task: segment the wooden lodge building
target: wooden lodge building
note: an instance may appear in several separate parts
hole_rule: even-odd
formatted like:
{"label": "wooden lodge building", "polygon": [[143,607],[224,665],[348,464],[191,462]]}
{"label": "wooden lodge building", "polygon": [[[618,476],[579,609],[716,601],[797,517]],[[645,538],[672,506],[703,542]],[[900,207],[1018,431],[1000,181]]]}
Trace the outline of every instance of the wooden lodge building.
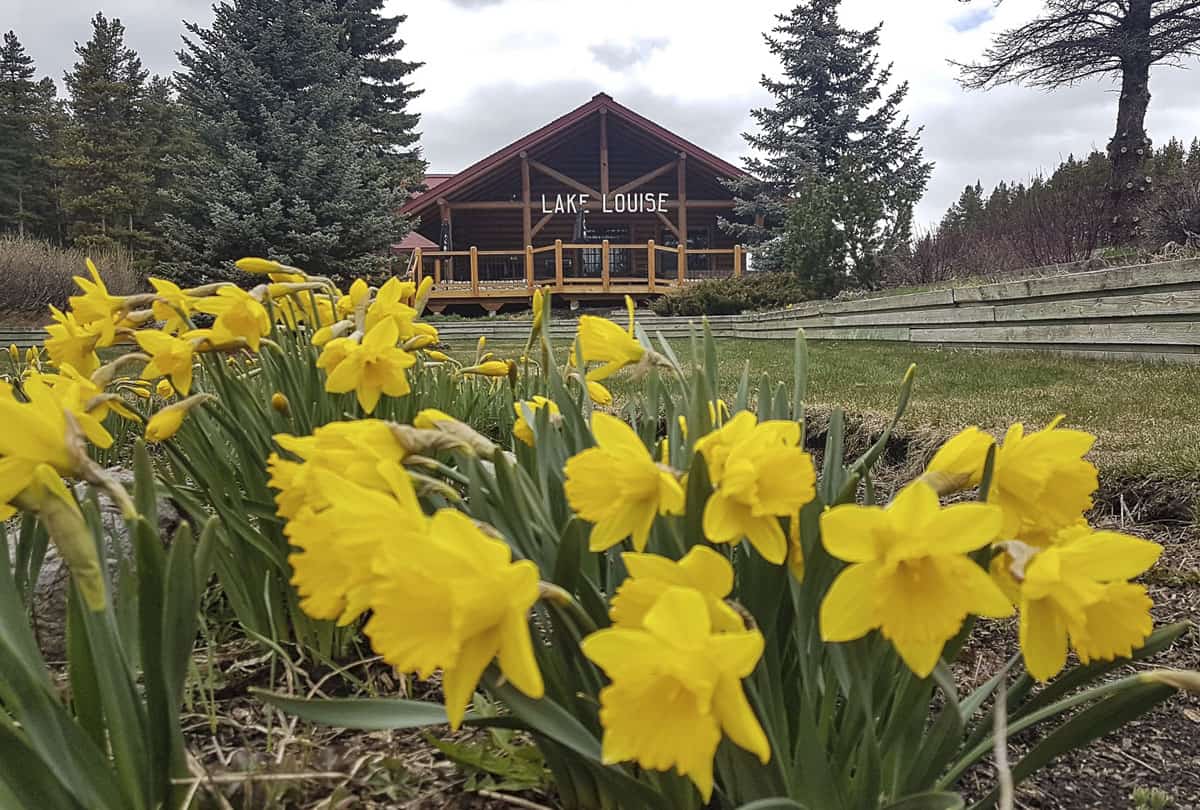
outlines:
{"label": "wooden lodge building", "polygon": [[745,176],[742,170],[623,106],[604,93],[456,174],[431,174],[424,179],[427,190],[411,198],[401,211],[414,219],[416,229],[392,250],[406,257],[413,276],[432,275],[436,282],[429,306],[438,312],[453,304],[480,305],[493,313],[506,303],[525,304],[537,286],[549,286],[571,302],[609,303],[627,294],[644,299],[699,279],[742,274],[746,260],[745,251],[718,227],[718,217],[732,217],[732,196],[721,180]]}

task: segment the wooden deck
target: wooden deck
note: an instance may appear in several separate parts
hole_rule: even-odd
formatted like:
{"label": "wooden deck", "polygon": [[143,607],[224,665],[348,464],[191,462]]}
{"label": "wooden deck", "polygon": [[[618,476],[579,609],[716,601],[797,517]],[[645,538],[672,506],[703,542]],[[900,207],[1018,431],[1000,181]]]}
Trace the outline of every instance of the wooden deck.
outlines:
{"label": "wooden deck", "polygon": [[[476,246],[464,251],[426,251],[416,248],[408,261],[408,275],[419,283],[428,275],[434,279],[434,288],[428,305],[431,310],[439,313],[449,306],[477,304],[490,312],[497,311],[506,304],[529,303],[536,288],[545,287],[573,303],[600,302],[629,295],[638,298],[649,298],[702,280],[743,275],[747,251],[739,244],[731,248],[693,249],[656,245],[654,241],[632,244],[614,244],[607,240],[597,243],[566,243],[556,239],[554,244],[538,247],[527,246],[523,251],[479,250]],[[639,275],[613,275],[614,251],[644,251],[646,272]],[[586,251],[592,256],[599,254],[599,274],[580,275],[569,269],[576,263],[567,261],[568,254],[579,255]],[[690,268],[689,257],[717,257],[706,262],[707,268]],[[665,271],[661,260],[664,255],[673,258],[675,267]],[[728,264],[719,257],[728,257]]]}

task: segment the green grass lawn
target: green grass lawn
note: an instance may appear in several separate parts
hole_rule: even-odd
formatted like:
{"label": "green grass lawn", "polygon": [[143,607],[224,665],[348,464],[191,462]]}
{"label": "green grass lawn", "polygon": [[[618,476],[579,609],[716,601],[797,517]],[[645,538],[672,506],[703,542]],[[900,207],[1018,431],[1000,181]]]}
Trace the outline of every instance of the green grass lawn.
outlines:
{"label": "green grass lawn", "polygon": [[[902,426],[949,433],[972,423],[999,432],[1015,421],[1024,421],[1028,429],[1041,426],[1061,412],[1067,416],[1065,424],[1097,433],[1096,461],[1110,473],[1200,478],[1200,365],[1081,359],[1038,353],[941,350],[885,343],[810,341],[809,404],[842,407],[851,413],[889,413],[894,409],[899,383],[910,362],[918,365],[914,394]],[[773,379],[791,381],[792,342],[720,340],[721,389],[727,395],[736,390],[745,360],[751,361],[752,374],[768,373]]]}

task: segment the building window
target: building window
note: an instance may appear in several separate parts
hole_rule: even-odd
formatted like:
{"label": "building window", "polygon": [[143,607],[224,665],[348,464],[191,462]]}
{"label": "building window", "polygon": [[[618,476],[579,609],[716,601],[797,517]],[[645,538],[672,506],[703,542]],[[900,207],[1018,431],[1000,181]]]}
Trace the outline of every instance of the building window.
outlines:
{"label": "building window", "polygon": [[[688,228],[688,234],[687,246],[689,250],[705,250],[710,248],[710,233],[708,227]],[[687,259],[687,270],[689,275],[698,274],[703,274],[710,270],[710,262],[711,256],[707,254],[688,254]],[[669,276],[677,273],[678,259],[677,254],[669,253],[659,256],[659,263],[660,269],[656,272],[656,276],[662,275]],[[679,242],[673,232],[664,228],[661,233],[660,243],[665,247],[674,248],[678,246]]]}
{"label": "building window", "polygon": [[[607,239],[612,244],[630,244],[630,227],[626,225],[587,227],[582,242],[598,244]],[[602,249],[583,249],[581,255],[582,276],[587,277],[602,277]],[[629,249],[610,249],[610,276],[626,276],[630,274],[630,262]]]}

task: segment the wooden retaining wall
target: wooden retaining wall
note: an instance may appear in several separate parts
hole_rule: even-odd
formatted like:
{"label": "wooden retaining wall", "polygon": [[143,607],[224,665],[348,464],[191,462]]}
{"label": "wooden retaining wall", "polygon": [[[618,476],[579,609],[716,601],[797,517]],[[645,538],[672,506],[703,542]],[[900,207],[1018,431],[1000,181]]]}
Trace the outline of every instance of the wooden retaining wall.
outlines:
{"label": "wooden retaining wall", "polygon": [[[796,328],[804,328],[808,339],[888,341],[943,347],[1057,351],[1087,356],[1200,361],[1200,259],[1191,259],[902,294],[833,301],[807,302],[785,310],[708,318],[716,337],[743,339],[793,339]],[[460,350],[474,344],[480,333],[501,344],[523,343],[528,332],[528,319],[481,318],[436,322],[443,339]],[[661,317],[639,310],[638,320],[650,333],[676,339],[689,337],[699,318]],[[40,342],[43,334],[31,330],[0,331],[0,348],[13,342],[22,347]],[[552,337],[559,341],[569,340],[575,331],[575,319],[558,315],[552,322]],[[624,311],[613,311],[610,316],[623,323]]]}

